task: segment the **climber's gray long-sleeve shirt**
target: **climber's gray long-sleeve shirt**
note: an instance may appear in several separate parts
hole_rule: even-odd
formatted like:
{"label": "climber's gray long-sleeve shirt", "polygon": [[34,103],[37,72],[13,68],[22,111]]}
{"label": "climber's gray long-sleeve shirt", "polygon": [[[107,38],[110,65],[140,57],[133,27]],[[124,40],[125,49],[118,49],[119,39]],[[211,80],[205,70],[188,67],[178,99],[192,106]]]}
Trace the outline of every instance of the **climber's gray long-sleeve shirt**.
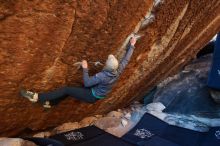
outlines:
{"label": "climber's gray long-sleeve shirt", "polygon": [[105,70],[105,69],[95,75],[91,77],[89,77],[88,71],[89,70],[84,68],[83,70],[83,74],[84,86],[87,87],[91,87],[92,92],[95,97],[100,99],[105,97],[111,90],[114,83],[115,83],[119,76],[122,72],[128,63],[133,53],[134,47],[135,46],[129,45],[128,45],[126,53],[122,59],[119,64],[119,67],[117,71],[113,72],[112,72]]}

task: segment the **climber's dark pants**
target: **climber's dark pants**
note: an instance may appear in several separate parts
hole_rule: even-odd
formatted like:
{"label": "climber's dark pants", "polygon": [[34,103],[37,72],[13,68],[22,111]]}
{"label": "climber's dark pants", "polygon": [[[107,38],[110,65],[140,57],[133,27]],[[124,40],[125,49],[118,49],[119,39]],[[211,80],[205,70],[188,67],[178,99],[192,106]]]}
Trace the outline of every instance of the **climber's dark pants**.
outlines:
{"label": "climber's dark pants", "polygon": [[38,95],[40,103],[41,102],[43,102],[52,100],[66,98],[64,97],[70,96],[74,98],[85,102],[92,103],[96,102],[98,99],[95,97],[94,97],[90,88],[76,87],[64,87],[57,89],[53,91],[45,93],[41,93]]}

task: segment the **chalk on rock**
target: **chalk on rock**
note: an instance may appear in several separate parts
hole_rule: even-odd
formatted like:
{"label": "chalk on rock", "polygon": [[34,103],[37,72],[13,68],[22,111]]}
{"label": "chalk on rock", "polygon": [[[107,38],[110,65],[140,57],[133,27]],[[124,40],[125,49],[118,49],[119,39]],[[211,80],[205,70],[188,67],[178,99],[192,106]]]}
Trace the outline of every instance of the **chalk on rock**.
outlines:
{"label": "chalk on rock", "polygon": [[149,111],[162,111],[166,108],[163,104],[159,102],[154,102],[156,103],[151,103],[146,106],[146,109]]}
{"label": "chalk on rock", "polygon": [[164,2],[162,1],[164,0],[154,0],[154,7],[156,7]]}
{"label": "chalk on rock", "polygon": [[128,121],[124,119],[123,120],[122,118],[121,123],[123,126],[124,128],[128,123]]}
{"label": "chalk on rock", "polygon": [[147,17],[146,15],[145,18],[142,23],[141,28],[142,28],[153,22],[155,19],[155,18],[154,14],[150,13]]}
{"label": "chalk on rock", "polygon": [[124,117],[129,120],[130,120],[131,116],[131,113],[127,113]]}

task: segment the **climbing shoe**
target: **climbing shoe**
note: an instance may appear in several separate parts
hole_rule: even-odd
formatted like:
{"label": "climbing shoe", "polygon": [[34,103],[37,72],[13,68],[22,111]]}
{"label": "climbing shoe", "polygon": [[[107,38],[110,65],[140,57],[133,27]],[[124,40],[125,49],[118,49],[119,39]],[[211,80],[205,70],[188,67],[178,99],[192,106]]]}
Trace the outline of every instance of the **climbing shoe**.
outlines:
{"label": "climbing shoe", "polygon": [[46,101],[43,105],[44,108],[51,108],[50,102],[48,101]]}
{"label": "climbing shoe", "polygon": [[25,97],[26,98],[30,101],[33,102],[37,102],[36,98],[35,100],[34,97],[34,96],[36,93],[29,91],[25,90],[21,90],[20,92],[21,96]]}

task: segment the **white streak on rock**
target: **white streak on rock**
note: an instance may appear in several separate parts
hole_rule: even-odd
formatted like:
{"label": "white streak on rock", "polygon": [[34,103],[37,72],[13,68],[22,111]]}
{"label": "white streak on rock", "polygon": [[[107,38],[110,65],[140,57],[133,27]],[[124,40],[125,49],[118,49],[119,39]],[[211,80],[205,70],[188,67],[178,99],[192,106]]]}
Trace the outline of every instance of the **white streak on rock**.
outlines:
{"label": "white streak on rock", "polygon": [[128,123],[129,122],[125,119],[122,119],[121,122],[121,123],[123,126],[124,128]]}

